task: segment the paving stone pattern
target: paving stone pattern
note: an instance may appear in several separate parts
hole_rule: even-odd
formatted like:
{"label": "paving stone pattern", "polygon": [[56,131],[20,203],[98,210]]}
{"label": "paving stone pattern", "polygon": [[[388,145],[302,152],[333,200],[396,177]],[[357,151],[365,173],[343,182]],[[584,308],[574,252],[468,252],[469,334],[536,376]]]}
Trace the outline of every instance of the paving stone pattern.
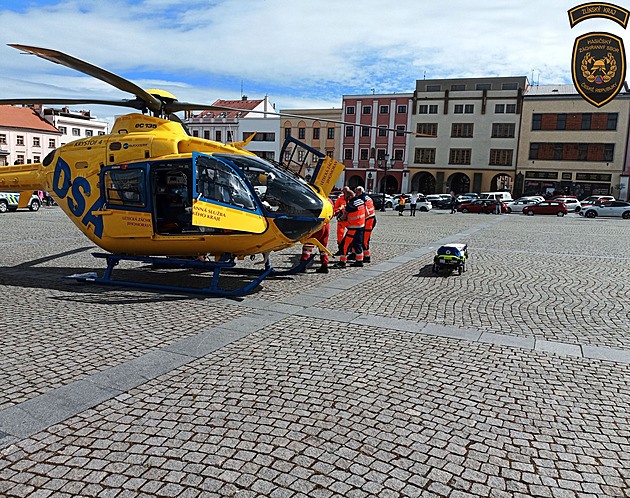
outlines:
{"label": "paving stone pattern", "polygon": [[[88,254],[93,248],[55,208],[0,216],[0,289],[4,292],[0,322],[7,331],[0,338],[0,496],[106,496],[433,497],[618,497],[630,495],[630,379],[628,295],[627,248],[630,244],[630,224],[623,220],[515,216],[453,215],[437,211],[410,218],[381,213],[373,246],[374,262],[361,269],[336,270],[327,275],[309,273],[268,280],[259,291],[244,299],[212,299],[79,285],[59,277],[102,266]],[[46,397],[130,365],[156,354],[180,359],[141,382],[126,384],[124,377],[109,376],[113,390],[99,401],[57,420],[39,414],[42,429],[21,437],[5,419]],[[464,275],[433,276],[429,268],[436,245],[453,238],[470,244],[470,268]],[[280,264],[290,264],[300,253],[295,249],[274,256]],[[229,339],[218,349],[202,343],[222,334]],[[127,270],[145,275],[147,271],[130,264]]]}

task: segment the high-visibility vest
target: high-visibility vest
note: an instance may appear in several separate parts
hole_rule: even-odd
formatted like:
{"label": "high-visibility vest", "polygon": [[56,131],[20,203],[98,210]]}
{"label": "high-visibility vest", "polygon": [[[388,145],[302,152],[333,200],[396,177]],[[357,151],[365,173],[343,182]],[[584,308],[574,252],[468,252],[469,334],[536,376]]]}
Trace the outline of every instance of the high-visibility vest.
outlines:
{"label": "high-visibility vest", "polygon": [[346,205],[348,229],[354,229],[363,228],[365,224],[366,215],[365,204],[362,199],[355,197]]}
{"label": "high-visibility vest", "polygon": [[405,204],[405,197],[403,196],[402,195],[399,199],[399,205],[404,206]]}
{"label": "high-visibility vest", "polygon": [[346,201],[344,195],[340,195],[336,200],[334,204],[334,213],[338,213],[336,212],[341,211],[345,208],[346,204]]}
{"label": "high-visibility vest", "polygon": [[365,206],[366,212],[366,218],[370,218],[375,217],[375,210],[374,203],[371,197],[365,194],[364,199]]}

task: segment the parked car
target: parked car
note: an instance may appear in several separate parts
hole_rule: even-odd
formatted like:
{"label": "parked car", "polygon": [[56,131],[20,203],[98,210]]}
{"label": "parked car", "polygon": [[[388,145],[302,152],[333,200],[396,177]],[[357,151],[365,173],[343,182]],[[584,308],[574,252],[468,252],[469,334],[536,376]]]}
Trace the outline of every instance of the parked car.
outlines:
{"label": "parked car", "polygon": [[[19,192],[5,192],[0,194],[0,213],[5,213],[8,211],[14,211],[18,209],[18,206],[20,194]],[[36,193],[32,193],[31,197],[27,206],[31,211],[38,211],[41,206],[41,202],[39,197]]]}
{"label": "parked car", "polygon": [[460,212],[465,213],[484,213],[488,214],[493,213],[496,208],[497,201],[501,203],[501,213],[507,213],[507,206],[503,202],[492,199],[478,199],[468,203],[463,203],[456,209]]}
{"label": "parked car", "polygon": [[576,212],[580,212],[585,206],[598,205],[602,203],[617,200],[613,196],[607,195],[592,195],[582,200],[576,208]]}
{"label": "parked car", "polygon": [[560,217],[568,214],[568,208],[564,202],[552,200],[548,200],[536,204],[525,206],[522,211],[526,215],[532,216],[535,214],[547,214],[556,215]]}
{"label": "parked car", "polygon": [[594,218],[600,216],[609,216],[614,217],[619,216],[625,219],[630,219],[630,203],[623,201],[610,201],[597,205],[592,205],[584,207],[579,213],[579,215],[589,218]]}
{"label": "parked car", "polygon": [[[373,194],[369,194],[373,200],[376,211],[382,209],[383,205],[383,193],[375,193]],[[392,208],[394,205],[393,198],[391,195],[385,194],[385,208]]]}
{"label": "parked car", "polygon": [[569,212],[578,212],[580,204],[576,196],[557,196],[550,200],[563,202],[566,205]]}
{"label": "parked car", "polygon": [[431,194],[425,196],[426,201],[430,202],[434,208],[437,208],[439,203],[443,200],[442,199],[441,195],[437,194]]}
{"label": "parked car", "polygon": [[531,205],[544,201],[544,198],[536,197],[521,197],[515,201],[507,202],[506,205],[508,213],[517,212],[522,212],[525,207]]}
{"label": "parked car", "polygon": [[481,193],[479,197],[481,199],[495,199],[500,200],[503,202],[507,202],[512,200],[512,196],[511,196],[510,192],[500,191],[502,192],[489,192]]}

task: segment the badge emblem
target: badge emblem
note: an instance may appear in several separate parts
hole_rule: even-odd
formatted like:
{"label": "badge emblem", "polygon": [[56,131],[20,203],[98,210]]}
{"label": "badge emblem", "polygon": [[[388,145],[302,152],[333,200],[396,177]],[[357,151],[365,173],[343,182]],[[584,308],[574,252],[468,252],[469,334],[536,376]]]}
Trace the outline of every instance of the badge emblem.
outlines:
{"label": "badge emblem", "polygon": [[576,38],[574,46],[572,60],[572,76],[575,88],[583,98],[595,106],[600,107],[612,100],[620,91],[625,80],[626,68],[625,50],[622,39],[609,33],[600,33],[592,32]]}

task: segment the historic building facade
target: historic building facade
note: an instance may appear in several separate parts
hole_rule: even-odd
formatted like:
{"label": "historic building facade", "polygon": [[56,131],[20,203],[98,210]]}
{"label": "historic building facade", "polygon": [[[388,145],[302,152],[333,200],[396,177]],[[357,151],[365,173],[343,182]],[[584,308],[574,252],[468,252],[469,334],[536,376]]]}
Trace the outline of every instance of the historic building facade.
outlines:
{"label": "historic building facade", "polygon": [[89,138],[95,136],[104,135],[108,133],[108,123],[104,121],[100,121],[94,118],[88,110],[72,111],[67,106],[60,109],[40,106],[34,106],[34,109],[47,121],[54,126],[61,132],[60,145],[84,138]]}
{"label": "historic building facade", "polygon": [[420,135],[410,138],[409,162],[410,190],[426,193],[457,193],[505,190],[512,190],[516,172],[516,162],[519,139],[519,127],[523,101],[523,94],[528,85],[527,77],[497,77],[493,78],[470,78],[417,80],[411,108],[411,128]]}
{"label": "historic building facade", "polygon": [[344,178],[344,183],[352,188],[360,185],[370,192],[385,192],[391,194],[409,191],[409,159],[408,155],[410,135],[402,131],[411,130],[411,110],[413,93],[394,94],[344,95],[342,105],[343,121],[357,124],[345,124],[342,129],[341,156],[339,160],[346,166]]}
{"label": "historic building facade", "polygon": [[[338,160],[340,147],[341,127],[340,121],[342,116],[342,109],[291,109],[279,111],[280,113],[311,117],[313,119],[304,119],[299,117],[281,116],[281,133],[283,142],[290,136],[300,141],[334,159]],[[303,151],[298,151],[299,156],[294,159],[301,163],[305,159],[305,170],[300,172],[308,179],[312,174],[315,166],[309,157],[302,157]],[[287,147],[285,160],[291,157],[292,149]],[[337,185],[343,185],[343,177],[338,180]]]}
{"label": "historic building facade", "polygon": [[583,99],[571,85],[543,85],[530,87],[524,97],[519,150],[516,193],[522,192],[526,194],[559,192],[578,196],[582,198],[592,194],[609,194],[621,199],[628,199],[628,174],[626,162],[628,142],[628,121],[630,109],[630,93],[621,93],[604,106],[598,109]]}

